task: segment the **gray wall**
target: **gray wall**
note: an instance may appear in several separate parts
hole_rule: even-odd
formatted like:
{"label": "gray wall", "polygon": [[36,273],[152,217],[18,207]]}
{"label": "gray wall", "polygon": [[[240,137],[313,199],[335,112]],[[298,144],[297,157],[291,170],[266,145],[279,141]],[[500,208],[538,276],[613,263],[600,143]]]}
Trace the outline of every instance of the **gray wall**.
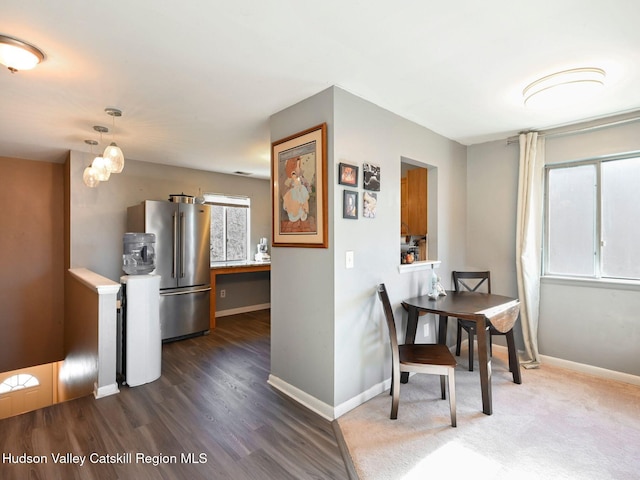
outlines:
{"label": "gray wall", "polygon": [[[119,283],[121,274],[122,237],[126,230],[126,208],[145,200],[167,200],[170,194],[181,193],[197,195],[199,187],[204,192],[244,195],[251,197],[251,250],[252,256],[260,237],[271,237],[270,181],[229,175],[128,160],[122,173],[111,175],[109,181],[101,183],[94,189],[86,187],[82,180],[82,172],[92,159],[88,153],[72,151],[70,168],[71,202],[71,267],[84,267]],[[269,292],[269,276],[263,276],[260,289],[247,288],[242,306],[264,303],[264,293],[254,300],[252,296],[254,292]]]}
{"label": "gray wall", "polygon": [[[541,302],[538,341],[541,354],[562,359],[640,376],[638,313],[640,309],[640,286],[608,282],[570,281],[542,279]],[[519,148],[517,144],[507,146],[505,141],[499,141],[468,147],[467,220],[467,267],[489,268],[492,272],[492,286],[496,293],[516,296],[515,273],[515,217]],[[621,126],[605,128],[590,132],[546,139],[546,162],[551,163],[640,150],[640,122]]]}
{"label": "gray wall", "polygon": [[327,122],[329,204],[328,209],[329,239],[329,249],[276,247],[272,248],[271,285],[271,374],[324,403],[333,405],[335,356],[334,349],[335,332],[333,317],[333,307],[335,302],[333,261],[335,246],[333,225],[335,218],[332,186],[335,179],[333,164],[333,89],[328,89],[271,117],[270,122],[271,140],[275,141],[322,123]]}
{"label": "gray wall", "polygon": [[[328,125],[329,217],[329,249],[274,248],[272,258],[272,374],[332,407],[353,399],[389,378],[390,352],[381,309],[375,293],[375,285],[386,282],[398,318],[404,326],[403,312],[399,305],[402,298],[426,292],[427,272],[399,273],[400,258],[400,195],[401,157],[436,167],[438,215],[436,221],[438,259],[442,261],[441,271],[450,273],[451,265],[463,264],[465,229],[466,148],[336,87],[325,91],[273,116],[271,120],[272,141],[326,121]],[[381,165],[381,190],[378,194],[377,218],[373,219],[346,220],[342,218],[342,186],[337,184],[337,168],[341,161],[361,166],[366,162]],[[345,269],[346,251],[355,251],[355,268]],[[362,200],[362,177],[360,172],[358,191],[360,208]],[[434,319],[426,317],[422,321],[432,323]]]}

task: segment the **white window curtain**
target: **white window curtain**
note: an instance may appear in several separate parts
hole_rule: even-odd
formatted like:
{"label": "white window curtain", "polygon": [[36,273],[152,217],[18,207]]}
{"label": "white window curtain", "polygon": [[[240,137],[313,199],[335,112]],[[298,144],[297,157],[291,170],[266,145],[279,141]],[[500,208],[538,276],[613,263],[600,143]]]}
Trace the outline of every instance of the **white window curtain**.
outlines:
{"label": "white window curtain", "polygon": [[539,136],[537,132],[519,134],[520,153],[517,216],[516,249],[516,266],[518,293],[521,304],[520,316],[526,357],[521,364],[526,368],[534,368],[540,365],[540,359],[537,340],[540,296],[541,254],[544,155],[544,138]]}

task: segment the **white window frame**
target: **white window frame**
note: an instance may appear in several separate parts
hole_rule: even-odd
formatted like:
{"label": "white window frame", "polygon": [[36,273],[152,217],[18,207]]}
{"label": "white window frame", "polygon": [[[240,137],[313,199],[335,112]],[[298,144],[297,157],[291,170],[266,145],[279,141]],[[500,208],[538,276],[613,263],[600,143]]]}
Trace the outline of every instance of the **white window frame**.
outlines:
{"label": "white window frame", "polygon": [[[640,285],[640,278],[631,279],[627,278],[611,277],[602,275],[602,250],[604,246],[602,235],[602,216],[601,167],[603,163],[635,158],[640,158],[640,151],[635,151],[622,154],[609,155],[580,160],[554,163],[545,166],[544,181],[544,208],[542,274],[547,278],[569,279],[615,283],[622,283],[636,285]],[[549,172],[554,169],[576,167],[583,165],[596,165],[596,198],[594,256],[594,275],[583,275],[557,274],[549,272]]]}
{"label": "white window frame", "polygon": [[[251,254],[250,248],[251,218],[251,204],[250,197],[237,195],[232,195],[213,193],[204,193],[203,196],[206,204],[227,207],[243,207],[247,209],[246,242],[246,253],[247,257],[243,260],[224,260],[212,261],[212,263],[219,264],[233,262],[244,262],[248,261]],[[225,226],[223,234],[223,241],[225,245],[227,241],[226,220],[226,215],[225,217]],[[213,222],[210,228],[214,228]]]}

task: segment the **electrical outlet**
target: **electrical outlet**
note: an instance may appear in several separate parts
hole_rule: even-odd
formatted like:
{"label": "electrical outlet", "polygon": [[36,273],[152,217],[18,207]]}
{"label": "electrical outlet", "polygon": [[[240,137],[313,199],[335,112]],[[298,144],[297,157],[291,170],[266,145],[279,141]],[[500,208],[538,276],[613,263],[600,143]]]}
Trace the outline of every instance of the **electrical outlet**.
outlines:
{"label": "electrical outlet", "polygon": [[220,296],[221,298],[225,298],[226,296],[226,291],[225,289],[221,289],[220,292]]}
{"label": "electrical outlet", "polygon": [[429,324],[424,324],[424,336],[425,338],[429,338],[430,334]]}

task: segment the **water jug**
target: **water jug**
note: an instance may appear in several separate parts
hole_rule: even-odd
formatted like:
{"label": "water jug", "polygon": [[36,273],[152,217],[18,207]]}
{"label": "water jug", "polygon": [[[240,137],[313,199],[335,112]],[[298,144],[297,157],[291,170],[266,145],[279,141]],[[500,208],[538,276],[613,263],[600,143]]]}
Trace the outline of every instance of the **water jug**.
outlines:
{"label": "water jug", "polygon": [[125,233],[123,239],[123,271],[129,275],[142,275],[151,273],[155,268],[155,244],[156,238],[154,233]]}

